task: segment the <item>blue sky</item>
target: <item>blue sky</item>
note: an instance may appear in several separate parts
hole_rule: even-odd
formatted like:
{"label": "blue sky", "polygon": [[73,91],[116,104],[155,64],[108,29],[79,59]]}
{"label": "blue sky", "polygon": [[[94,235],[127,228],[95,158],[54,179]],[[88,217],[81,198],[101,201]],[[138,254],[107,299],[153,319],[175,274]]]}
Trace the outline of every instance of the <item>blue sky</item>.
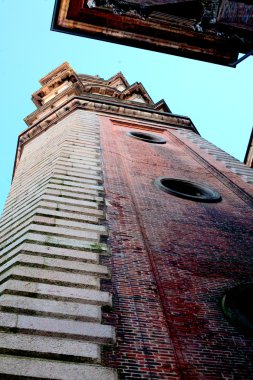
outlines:
{"label": "blue sky", "polygon": [[54,4],[54,0],[26,0],[13,2],[9,0],[0,0],[0,24],[2,40],[0,47],[1,89],[0,167],[1,171],[0,202],[0,213],[6,198],[10,185],[18,134],[26,128],[23,118],[36,109],[31,100],[31,94],[39,88],[38,80],[66,60],[77,72],[109,78],[119,71],[123,72],[129,82],[141,81],[155,102],[163,98],[174,113],[189,116],[196,126],[201,135],[238,159],[243,160],[252,126],[252,96],[253,80],[252,75],[253,57],[248,58],[235,69],[220,66],[138,49],[83,38],[50,31],[50,27]]}

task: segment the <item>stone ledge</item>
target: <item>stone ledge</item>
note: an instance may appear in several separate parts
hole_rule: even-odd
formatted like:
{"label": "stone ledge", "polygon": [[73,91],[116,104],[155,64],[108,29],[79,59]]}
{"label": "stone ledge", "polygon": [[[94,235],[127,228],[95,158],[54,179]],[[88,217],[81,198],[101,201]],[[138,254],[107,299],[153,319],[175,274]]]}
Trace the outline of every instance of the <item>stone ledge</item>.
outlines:
{"label": "stone ledge", "polygon": [[67,380],[118,380],[116,370],[115,370],[95,365],[70,363],[59,361],[55,361],[43,359],[39,359],[18,357],[14,357],[6,355],[0,355],[0,375],[32,377],[36,379]]}
{"label": "stone ledge", "polygon": [[99,208],[89,208],[81,206],[73,205],[65,203],[61,203],[56,201],[50,200],[39,200],[38,203],[39,201],[38,207],[54,210],[59,211],[64,211],[76,212],[80,214],[82,214],[87,213],[88,215],[99,216],[101,216],[100,217],[104,215],[103,211],[98,209]]}
{"label": "stone ledge", "polygon": [[77,261],[73,261],[66,259],[55,258],[45,257],[38,255],[28,255],[24,252],[20,252],[20,253],[10,260],[4,263],[0,268],[0,273],[4,271],[12,268],[19,265],[24,268],[24,273],[26,273],[26,268],[30,268],[30,272],[31,271],[36,268],[41,268],[41,271],[47,270],[49,273],[55,271],[58,273],[62,272],[69,278],[70,278],[75,275],[77,280],[80,276],[79,275],[89,276],[87,277],[93,276],[101,278],[109,278],[109,271],[107,267],[99,264],[90,263]]}
{"label": "stone ledge", "polygon": [[48,269],[49,268],[44,269],[28,266],[24,266],[20,263],[16,263],[16,265],[7,270],[2,274],[0,276],[0,284],[12,279],[15,279],[23,281],[27,281],[38,282],[48,284],[70,286],[99,289],[100,285],[99,278],[94,276],[85,274],[69,273],[52,270]]}
{"label": "stone ledge", "polygon": [[101,178],[101,171],[100,167],[95,168],[97,169],[76,168],[72,166],[70,167],[66,165],[61,163],[62,162],[57,162],[55,166],[55,172],[59,172],[64,173],[67,175],[71,175],[76,176],[82,178],[90,178],[100,180]]}
{"label": "stone ledge", "polygon": [[[53,212],[52,215],[44,216],[38,214],[37,212],[33,219],[33,223],[40,224],[48,225],[52,225],[58,227],[69,227],[73,229],[80,230],[91,230],[96,232],[105,234],[106,233],[106,229],[104,225],[99,225],[99,223],[90,223],[72,220],[65,220],[65,217],[60,217],[60,215],[56,216]],[[70,219],[75,219],[75,213],[72,218]]]}
{"label": "stone ledge", "polygon": [[15,355],[27,355],[31,356],[36,355],[40,357],[54,357],[59,358],[59,356],[72,357],[72,360],[79,362],[82,361],[88,361],[96,363],[99,363],[101,359],[100,347],[96,344],[71,339],[40,336],[15,333],[6,333],[0,332],[0,352],[11,352]]}
{"label": "stone ledge", "polygon": [[72,319],[81,321],[92,322],[101,322],[101,307],[96,305],[84,304],[76,302],[72,302],[56,300],[28,297],[10,294],[2,294],[0,298],[0,307],[2,311],[7,312],[15,312],[26,314],[30,314],[40,316],[49,316],[53,318]]}
{"label": "stone ledge", "polygon": [[113,327],[109,325],[103,325],[99,323],[76,321],[65,319],[42,317],[4,312],[0,312],[0,325],[2,329],[6,329],[17,332],[29,334],[33,334],[47,336],[53,336],[70,337],[74,339],[83,339],[90,342],[94,342],[104,344],[112,344],[115,340],[115,332]]}
{"label": "stone ledge", "polygon": [[59,258],[63,260],[74,261],[85,263],[93,263],[97,264],[99,261],[99,255],[97,252],[89,251],[82,251],[74,250],[66,248],[61,248],[50,246],[45,246],[37,244],[29,243],[25,242],[11,251],[5,255],[1,256],[0,261],[0,265],[20,254],[25,254],[31,256],[37,256],[53,258]]}
{"label": "stone ledge", "polygon": [[96,190],[98,189],[90,189],[86,188],[85,190],[84,186],[81,187],[68,185],[63,183],[60,180],[58,185],[57,183],[56,185],[57,181],[52,179],[48,182],[47,186],[48,190],[50,188],[56,190],[66,191],[69,193],[80,194],[80,195],[84,194],[85,196],[89,195],[98,196],[99,192],[101,193],[103,190],[103,188]]}
{"label": "stone ledge", "polygon": [[112,305],[112,297],[110,293],[98,290],[63,286],[26,281],[14,280],[11,279],[6,282],[0,285],[0,293],[7,294],[34,296],[40,298],[46,298],[54,300],[63,300],[76,302],[89,304],[93,305],[110,306]]}
{"label": "stone ledge", "polygon": [[61,176],[56,174],[54,174],[50,179],[48,182],[50,184],[56,184],[54,183],[64,186],[68,186],[72,188],[74,190],[72,191],[77,191],[82,190],[86,191],[86,189],[91,190],[104,191],[104,187],[95,183],[89,184],[91,183],[82,182],[75,180],[69,180],[69,178],[67,178],[67,180]]}
{"label": "stone ledge", "polygon": [[79,199],[87,201],[91,201],[100,203],[103,202],[103,198],[101,196],[95,195],[91,195],[85,192],[82,192],[81,194],[72,190],[73,191],[68,191],[62,187],[58,189],[47,186],[45,190],[45,194],[49,195],[58,196],[69,198],[75,200],[79,200]]}
{"label": "stone ledge", "polygon": [[103,215],[101,214],[97,216],[91,215],[87,215],[83,213],[68,212],[58,211],[53,209],[41,208],[39,207],[36,211],[36,215],[44,217],[44,216],[48,217],[52,217],[56,219],[60,219],[66,223],[70,220],[74,222],[81,223],[88,223],[94,226],[98,225],[100,224],[100,220]]}
{"label": "stone ledge", "polygon": [[44,201],[52,201],[56,202],[60,204],[68,204],[81,207],[83,206],[89,208],[96,209],[98,208],[98,204],[95,202],[79,200],[80,199],[76,200],[75,199],[58,196],[48,195],[45,193],[44,193],[41,198]]}
{"label": "stone ledge", "polygon": [[36,209],[41,201],[41,195],[32,200],[31,202],[27,202],[24,200],[23,202],[19,202],[12,207],[9,211],[5,210],[1,220],[1,226],[8,223],[9,222],[15,218],[21,218],[32,210]]}
{"label": "stone ledge", "polygon": [[39,192],[41,188],[42,189],[45,189],[48,185],[51,176],[49,176],[43,181],[39,182],[35,185],[32,184],[27,186],[17,186],[17,189],[13,189],[11,192],[5,205],[6,209],[6,206],[15,205],[21,200],[27,199],[31,198],[34,194],[35,192]]}
{"label": "stone ledge", "polygon": [[48,235],[36,233],[27,233],[22,236],[18,239],[11,243],[1,250],[1,257],[5,255],[14,249],[18,246],[23,243],[32,243],[54,247],[60,247],[70,249],[74,249],[87,251],[88,250],[97,252],[101,254],[108,254],[108,247],[104,244],[99,244],[95,242],[88,242],[69,238],[57,238],[53,235]]}
{"label": "stone ledge", "polygon": [[90,164],[84,163],[80,163],[79,161],[75,160],[68,159],[61,156],[58,160],[57,163],[65,166],[66,167],[71,167],[89,170],[101,170],[101,165],[100,163],[94,164],[88,163]]}

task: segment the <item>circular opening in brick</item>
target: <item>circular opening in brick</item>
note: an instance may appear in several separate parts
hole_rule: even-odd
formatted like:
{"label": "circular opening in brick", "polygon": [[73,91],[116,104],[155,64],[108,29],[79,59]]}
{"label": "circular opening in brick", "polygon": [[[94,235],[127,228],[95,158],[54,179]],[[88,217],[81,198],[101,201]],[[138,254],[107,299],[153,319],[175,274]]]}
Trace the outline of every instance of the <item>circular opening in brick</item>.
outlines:
{"label": "circular opening in brick", "polygon": [[221,197],[219,193],[213,189],[208,186],[194,182],[178,179],[163,177],[154,180],[157,187],[166,192],[179,197],[197,201],[206,202],[217,202],[221,201]]}
{"label": "circular opening in brick", "polygon": [[245,284],[231,289],[223,296],[222,301],[222,309],[226,317],[235,325],[242,329],[246,332],[253,334],[253,283],[249,284]]}
{"label": "circular opening in brick", "polygon": [[161,144],[165,144],[166,142],[167,141],[163,138],[159,136],[152,134],[143,132],[135,131],[131,131],[133,132],[128,132],[127,135],[140,140],[151,143]]}

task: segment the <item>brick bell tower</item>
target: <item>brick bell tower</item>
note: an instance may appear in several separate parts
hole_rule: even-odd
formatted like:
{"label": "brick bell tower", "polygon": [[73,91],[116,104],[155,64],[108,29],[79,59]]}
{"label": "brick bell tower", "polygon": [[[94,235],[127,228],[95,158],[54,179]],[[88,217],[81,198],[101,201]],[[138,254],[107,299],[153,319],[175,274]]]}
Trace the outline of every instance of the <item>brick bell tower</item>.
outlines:
{"label": "brick bell tower", "polygon": [[252,281],[252,170],[202,138],[189,118],[173,114],[163,100],[155,104],[140,83],[129,84],[120,72],[108,80],[95,76],[76,74],[66,62],[40,80],[42,88],[31,96],[38,109],[25,119],[28,127],[19,137],[12,187],[1,219],[0,348],[0,379],[62,379],[71,380],[154,379],[179,380],[252,379],[253,290]]}

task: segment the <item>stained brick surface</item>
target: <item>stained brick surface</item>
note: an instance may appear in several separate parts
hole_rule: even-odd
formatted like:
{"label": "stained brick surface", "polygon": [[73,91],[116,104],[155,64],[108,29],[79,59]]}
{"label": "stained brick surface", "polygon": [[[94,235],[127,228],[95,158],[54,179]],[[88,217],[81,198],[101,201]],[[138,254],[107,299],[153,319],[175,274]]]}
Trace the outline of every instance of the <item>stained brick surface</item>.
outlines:
{"label": "stained brick surface", "polygon": [[[253,378],[252,339],[233,326],[225,319],[220,306],[221,296],[231,287],[252,281],[252,209],[243,197],[239,196],[230,182],[226,182],[222,174],[206,161],[200,160],[178,138],[177,132],[169,129],[161,134],[168,140],[166,145],[150,144],[127,136],[126,132],[135,128],[126,127],[101,117],[101,130],[107,204],[107,216],[109,225],[112,257],[103,260],[112,270],[112,286],[104,282],[104,288],[113,291],[114,303],[113,315],[104,313],[104,318],[115,324],[117,332],[117,346],[113,352],[103,352],[108,365],[121,368],[121,377],[125,379],[242,379],[247,380]],[[154,186],[154,180],[161,176],[185,179],[210,185],[222,194],[222,202],[209,204],[182,199],[163,192]]]}

